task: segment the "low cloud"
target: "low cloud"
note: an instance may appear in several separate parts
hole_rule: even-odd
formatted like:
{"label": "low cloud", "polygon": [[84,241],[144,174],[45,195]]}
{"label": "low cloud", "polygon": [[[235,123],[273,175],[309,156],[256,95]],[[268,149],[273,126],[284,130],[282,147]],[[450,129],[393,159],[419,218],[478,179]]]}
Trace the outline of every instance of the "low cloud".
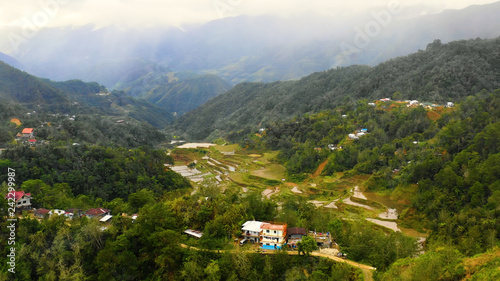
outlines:
{"label": "low cloud", "polygon": [[369,2],[362,0],[339,1],[321,0],[311,1],[301,0],[195,0],[59,0],[18,0],[14,1],[4,1],[0,10],[0,26],[19,26],[27,19],[33,22],[41,12],[54,10],[47,25],[49,27],[62,26],[79,26],[87,24],[93,24],[99,27],[113,25],[128,27],[175,26],[194,23],[202,23],[220,18],[245,14],[252,15],[258,15],[267,14],[284,16],[299,15],[305,13],[316,13],[331,16],[345,16],[362,11],[387,6],[390,2],[399,1],[404,7],[420,7],[427,6],[433,11],[447,9],[460,9],[470,5],[491,3],[496,1],[463,1],[397,0],[373,0]]}

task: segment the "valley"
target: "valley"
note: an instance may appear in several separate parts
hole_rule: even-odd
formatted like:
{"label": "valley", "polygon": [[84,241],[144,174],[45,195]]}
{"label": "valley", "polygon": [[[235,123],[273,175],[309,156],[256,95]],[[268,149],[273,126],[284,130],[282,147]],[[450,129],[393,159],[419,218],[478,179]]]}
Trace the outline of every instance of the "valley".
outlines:
{"label": "valley", "polygon": [[[0,34],[22,36],[21,53],[0,54],[0,115],[0,213],[0,237],[0,280],[302,280],[400,280],[500,280],[500,42],[497,16],[500,2],[434,13],[419,6],[400,13],[382,7],[352,17],[294,16],[238,15],[186,26],[138,26],[129,12],[124,18],[135,28],[119,25],[49,26],[39,29],[29,38],[14,25],[0,24]],[[81,12],[68,2],[52,20],[73,18],[66,11]],[[167,6],[158,2],[153,9],[169,21]],[[230,2],[232,10],[245,9],[249,3]],[[357,50],[346,54],[342,48],[353,43]],[[119,2],[128,8],[137,0]],[[7,49],[5,40],[0,40],[0,51]],[[366,47],[355,43],[366,36]],[[313,19],[310,25],[293,21]],[[82,1],[81,8],[93,1]],[[370,26],[381,29],[370,33]],[[115,16],[107,11],[106,18]]]}

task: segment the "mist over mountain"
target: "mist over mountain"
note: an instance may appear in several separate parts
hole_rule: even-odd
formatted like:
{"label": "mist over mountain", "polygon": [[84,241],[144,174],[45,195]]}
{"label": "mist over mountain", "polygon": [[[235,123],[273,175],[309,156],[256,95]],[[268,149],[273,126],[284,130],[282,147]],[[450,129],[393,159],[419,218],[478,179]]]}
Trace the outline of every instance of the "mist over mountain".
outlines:
{"label": "mist over mountain", "polygon": [[12,57],[1,52],[0,53],[0,61],[1,61],[14,67],[18,68],[22,68],[22,65],[19,61]]}
{"label": "mist over mountain", "polygon": [[445,44],[437,40],[427,46],[426,50],[387,61],[374,67],[366,66],[358,66],[342,67],[312,74],[297,81],[292,81],[265,83],[248,82],[239,84],[230,91],[211,100],[202,106],[182,116],[175,124],[175,130],[194,139],[209,139],[225,136],[231,132],[244,131],[248,133],[277,120],[286,120],[305,113],[313,113],[331,109],[342,103],[364,99],[373,100],[392,96],[396,92],[401,92],[401,98],[444,103],[448,101],[459,101],[484,89],[491,91],[500,88],[500,38],[485,40],[478,39],[455,41]]}
{"label": "mist over mountain", "polygon": [[333,67],[360,64],[374,65],[391,58],[411,53],[423,48],[435,39],[441,39],[444,43],[454,40],[476,38],[493,38],[500,35],[500,20],[496,15],[500,14],[500,2],[491,4],[471,7],[461,10],[449,10],[433,15],[416,16],[409,11],[402,10],[393,11],[388,8],[375,9],[371,12],[348,18],[326,18],[311,13],[298,17],[282,18],[275,16],[241,16],[213,21],[200,26],[191,26],[183,30],[176,28],[160,28],[126,29],[113,26],[97,29],[91,25],[75,28],[55,28],[42,30],[20,47],[18,52],[12,55],[26,66],[25,70],[38,76],[58,80],[81,79],[85,81],[95,81],[111,89],[118,88],[122,83],[121,79],[149,65],[158,65],[172,72],[213,73],[234,85],[244,81],[271,81],[297,79],[313,72],[326,70]]}

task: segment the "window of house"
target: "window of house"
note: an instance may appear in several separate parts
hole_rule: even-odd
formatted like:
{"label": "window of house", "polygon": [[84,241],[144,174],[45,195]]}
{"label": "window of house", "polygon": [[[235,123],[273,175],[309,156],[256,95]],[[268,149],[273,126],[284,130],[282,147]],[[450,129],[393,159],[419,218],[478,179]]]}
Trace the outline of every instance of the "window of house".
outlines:
{"label": "window of house", "polygon": [[274,231],[274,234],[278,233],[276,232],[278,231]]}

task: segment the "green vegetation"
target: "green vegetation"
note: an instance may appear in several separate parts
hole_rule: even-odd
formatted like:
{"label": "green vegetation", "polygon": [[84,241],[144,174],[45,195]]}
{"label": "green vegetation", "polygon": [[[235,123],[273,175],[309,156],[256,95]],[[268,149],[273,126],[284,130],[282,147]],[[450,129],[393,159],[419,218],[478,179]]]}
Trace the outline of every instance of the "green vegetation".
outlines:
{"label": "green vegetation", "polygon": [[311,252],[318,249],[316,242],[313,237],[309,236],[305,236],[297,243],[299,255],[302,251],[305,255],[309,256]]}
{"label": "green vegetation", "polygon": [[[0,101],[12,104],[19,105],[26,108],[20,112],[36,111],[38,113],[54,113],[75,115],[112,116],[117,120],[122,119],[136,120],[140,122],[146,122],[156,127],[163,128],[173,120],[173,115],[164,110],[145,101],[135,99],[127,95],[123,92],[117,91],[110,93],[102,86],[96,83],[85,83],[79,80],[72,80],[64,82],[55,82],[48,80],[35,77],[14,68],[0,61]],[[17,114],[8,117],[20,116],[18,111]]]}
{"label": "green vegetation", "polygon": [[500,278],[500,250],[496,248],[485,253],[468,258],[463,256],[456,250],[446,247],[440,247],[417,258],[408,258],[400,260],[393,264],[389,270],[381,276],[382,280],[473,280],[496,280]]}
{"label": "green vegetation", "polygon": [[[498,241],[497,197],[498,173],[498,157],[499,107],[495,106],[500,102],[500,89],[493,93],[482,92],[465,100],[458,109],[445,114],[435,123],[427,118],[426,110],[422,108],[403,108],[387,110],[367,106],[365,100],[352,107],[342,107],[338,110],[270,125],[260,143],[253,144],[271,149],[280,149],[280,157],[291,174],[311,172],[325,159],[329,160],[322,174],[331,175],[336,172],[346,172],[345,177],[349,174],[372,174],[366,183],[366,188],[373,190],[399,190],[418,183],[417,193],[405,196],[411,201],[411,207],[416,209],[420,221],[428,228],[433,230],[430,240],[450,239],[465,254],[477,254],[493,247]],[[357,128],[368,128],[369,134],[352,141],[345,138]],[[327,144],[343,144],[343,149],[327,152]],[[324,148],[321,152],[315,151],[314,146]],[[346,112],[349,118],[339,117]]]}
{"label": "green vegetation", "polygon": [[[11,106],[13,89],[7,85],[2,95],[9,103],[0,104],[0,143],[7,148],[0,156],[0,170],[15,169],[17,189],[32,193],[34,208],[110,208],[115,216],[110,224],[83,217],[69,221],[57,216],[37,220],[29,211],[19,216],[16,246],[18,272],[13,280],[358,280],[362,272],[347,264],[314,257],[317,244],[313,237],[306,237],[298,244],[301,255],[291,255],[285,250],[255,254],[250,246],[238,247],[242,223],[248,220],[274,221],[320,233],[329,233],[348,259],[376,267],[375,278],[382,280],[456,280],[470,277],[485,280],[498,278],[498,247],[500,243],[500,93],[498,86],[498,43],[497,39],[462,41],[443,45],[438,41],[429,45],[426,51],[385,63],[373,68],[356,66],[314,74],[299,81],[264,84],[243,84],[236,87],[221,105],[217,99],[193,113],[204,125],[190,127],[187,132],[201,138],[219,136],[231,131],[229,141],[239,140],[237,145],[218,138],[218,146],[211,148],[160,150],[155,147],[167,138],[156,129],[138,121],[116,119],[122,116],[131,116],[144,122],[158,114],[147,103],[134,100],[120,92],[107,93],[101,85],[76,81],[46,82],[12,70],[12,75],[49,94],[33,97],[49,108],[52,104],[49,93],[67,94],[68,101],[78,100],[90,107],[74,105],[76,111],[91,108],[96,111],[74,116],[32,111],[26,115],[21,105]],[[417,239],[366,221],[375,218],[386,209],[385,204],[354,197],[359,188],[390,197],[401,210],[398,218],[383,221],[422,231],[414,236],[427,238],[424,244],[417,243]],[[372,101],[386,94],[398,99],[417,97],[442,102],[452,98],[456,102],[456,108],[411,106],[399,101]],[[163,164],[182,164],[206,173],[204,181],[195,186]],[[12,140],[25,127],[36,128],[37,138],[45,143],[31,146]],[[8,247],[0,243],[0,279],[13,279],[6,270]],[[4,199],[0,206],[0,227],[6,230],[8,205]],[[8,192],[7,172],[0,175],[2,197]],[[203,231],[201,239],[192,238],[182,233],[188,229]],[[478,62],[467,68],[455,68],[470,60]],[[9,121],[13,116],[23,121],[22,127]],[[266,128],[258,134],[251,126],[256,125]],[[465,96],[479,88],[487,88],[472,96]],[[0,240],[6,241],[8,233],[0,232]],[[212,124],[227,121],[224,128]],[[190,114],[177,127],[194,117]],[[139,215],[135,221],[129,217],[134,213]],[[207,108],[213,109],[209,116],[204,113]],[[232,114],[238,104],[245,105]],[[151,113],[144,115],[136,107]]]}
{"label": "green vegetation", "polygon": [[174,129],[180,134],[186,135],[193,139],[213,139],[223,136],[230,136],[231,140],[236,141],[261,128],[266,127],[274,121],[291,119],[295,116],[329,110],[343,104],[361,99],[373,100],[383,98],[391,98],[394,92],[400,92],[403,99],[412,99],[442,103],[450,101],[461,101],[471,94],[476,93],[484,89],[491,91],[500,88],[499,78],[500,38],[490,40],[479,40],[459,41],[443,44],[438,41],[428,45],[427,49],[408,56],[390,60],[375,67],[361,66],[352,66],[315,73],[296,81],[266,83],[241,83],[228,92],[216,97],[200,107],[186,114],[175,123]]}
{"label": "green vegetation", "polygon": [[[17,171],[17,180],[25,185],[27,192],[32,192],[36,199],[40,191],[40,199],[48,195],[43,192],[47,185],[61,186],[66,185],[70,190],[66,192],[68,196],[73,196],[85,195],[95,199],[99,198],[106,201],[110,201],[117,198],[126,199],[129,195],[142,189],[152,190],[155,197],[160,197],[166,191],[189,187],[188,182],[178,174],[164,169],[163,163],[173,163],[173,159],[162,151],[145,148],[139,148],[130,150],[123,148],[116,148],[93,146],[79,146],[57,147],[46,145],[33,150],[27,147],[4,151],[2,158],[7,160],[0,162],[0,168],[5,170],[9,167]],[[71,208],[70,203],[66,204],[61,199],[59,208]],[[6,181],[7,174],[2,174],[0,178],[0,182]],[[42,200],[35,200],[36,204],[41,204]]]}
{"label": "green vegetation", "polygon": [[4,62],[0,61],[0,100],[3,102],[10,102],[21,105],[33,110],[39,110],[48,107],[52,110],[67,113],[70,108],[70,100],[67,94],[47,84],[35,77],[12,67]]}

